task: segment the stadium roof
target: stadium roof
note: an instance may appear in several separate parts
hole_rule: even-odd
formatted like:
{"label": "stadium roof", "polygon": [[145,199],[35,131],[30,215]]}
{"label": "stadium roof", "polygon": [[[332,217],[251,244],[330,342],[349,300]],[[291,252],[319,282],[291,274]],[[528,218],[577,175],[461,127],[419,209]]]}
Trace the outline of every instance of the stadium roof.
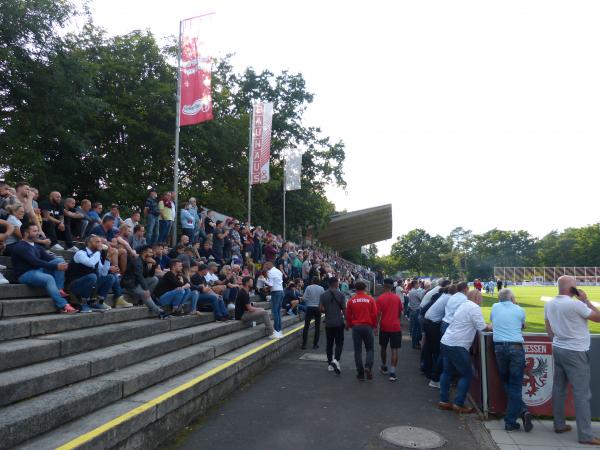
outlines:
{"label": "stadium roof", "polygon": [[389,204],[352,212],[339,214],[332,217],[327,227],[319,233],[318,239],[322,243],[338,251],[344,251],[358,248],[362,246],[388,239],[392,237],[392,205]]}

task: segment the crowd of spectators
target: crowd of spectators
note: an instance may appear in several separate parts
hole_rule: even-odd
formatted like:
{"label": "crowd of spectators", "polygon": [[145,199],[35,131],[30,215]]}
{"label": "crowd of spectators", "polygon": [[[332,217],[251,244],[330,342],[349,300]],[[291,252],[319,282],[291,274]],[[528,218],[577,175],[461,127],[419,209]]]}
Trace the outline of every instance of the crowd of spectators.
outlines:
{"label": "crowd of spectators", "polygon": [[[366,269],[344,260],[333,253],[284,241],[280,236],[262,228],[199,207],[196,198],[190,198],[177,209],[175,194],[167,191],[160,197],[155,189],[149,190],[143,209],[122,217],[119,205],[111,204],[107,211],[102,203],[84,199],[78,202],[72,197],[63,198],[60,192],[53,191],[38,203],[39,191],[23,182],[12,186],[0,181],[0,254],[12,257],[14,276],[12,281],[45,288],[61,313],[85,313],[110,309],[106,302],[107,296],[112,293],[114,306],[120,309],[143,303],[161,319],[174,314],[198,314],[201,309],[212,309],[216,320],[227,321],[234,315],[236,300],[246,290],[259,295],[262,300],[273,300],[287,314],[298,316],[307,312],[310,317],[316,317],[313,304],[305,305],[303,287],[316,283],[326,288],[330,277],[339,277],[341,287],[347,294],[357,279],[371,277]],[[273,287],[273,268],[281,273],[280,289]],[[179,219],[179,239],[173,240],[173,223]],[[264,311],[247,311],[246,317],[264,317]],[[63,258],[66,252],[72,253],[72,257]],[[0,283],[9,282],[2,277]]]}

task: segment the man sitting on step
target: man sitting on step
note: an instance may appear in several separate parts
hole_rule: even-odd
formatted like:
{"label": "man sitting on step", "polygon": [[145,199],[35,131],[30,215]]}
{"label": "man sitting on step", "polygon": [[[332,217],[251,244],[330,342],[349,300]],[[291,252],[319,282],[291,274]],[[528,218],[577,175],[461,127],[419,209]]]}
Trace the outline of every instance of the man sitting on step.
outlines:
{"label": "man sitting on step", "polygon": [[23,239],[12,247],[11,257],[14,268],[15,275],[20,283],[33,287],[43,287],[52,299],[60,312],[68,314],[78,312],[63,297],[63,291],[65,275],[68,265],[63,259],[57,258],[49,253],[42,247],[34,242],[40,234],[39,227],[35,224],[31,223],[20,228]]}
{"label": "man sitting on step", "polygon": [[180,260],[174,259],[170,261],[169,270],[160,280],[155,291],[155,295],[158,299],[160,306],[170,306],[174,313],[182,312],[185,304],[191,300],[190,284],[186,283],[183,277],[183,264]]}
{"label": "man sitting on step", "polygon": [[[112,309],[103,303],[112,288],[115,292],[115,307],[120,308],[133,306],[124,300],[115,272],[116,268],[110,264],[108,245],[104,245],[100,237],[95,235],[90,235],[86,240],[86,248],[76,252],[66,273],[66,280],[69,291],[81,301],[81,307],[80,312],[87,313],[95,310],[102,311]],[[92,300],[92,294],[95,288],[98,299]]]}
{"label": "man sitting on step", "polygon": [[248,276],[242,278],[242,284],[241,288],[238,292],[235,305],[235,319],[245,322],[251,322],[262,321],[265,325],[265,332],[269,339],[278,339],[284,336],[276,333],[271,322],[268,311],[262,308],[255,307],[251,304],[249,295],[253,287],[253,278]]}
{"label": "man sitting on step", "polygon": [[159,281],[155,274],[156,270],[160,268],[154,258],[153,248],[149,246],[143,246],[137,249],[138,255],[129,257],[126,270],[121,280],[121,285],[127,294],[137,300],[137,303],[142,303],[162,319],[169,316],[152,300],[152,295]]}

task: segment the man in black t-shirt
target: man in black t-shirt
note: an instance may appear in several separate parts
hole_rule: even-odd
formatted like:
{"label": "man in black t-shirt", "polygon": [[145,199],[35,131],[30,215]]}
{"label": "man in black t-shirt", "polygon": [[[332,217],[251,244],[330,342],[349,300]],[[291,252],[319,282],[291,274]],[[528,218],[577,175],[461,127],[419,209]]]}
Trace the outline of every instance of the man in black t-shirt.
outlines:
{"label": "man in black t-shirt", "polygon": [[247,322],[258,321],[262,320],[265,325],[265,329],[267,336],[271,339],[277,339],[278,335],[274,331],[273,325],[270,320],[269,313],[264,309],[255,307],[251,304],[249,294],[253,287],[253,277],[243,277],[242,282],[242,286],[237,295],[235,306],[235,319]]}
{"label": "man in black t-shirt", "polygon": [[41,203],[40,207],[43,219],[42,224],[43,231],[50,240],[52,245],[51,250],[65,250],[62,246],[58,244],[58,239],[61,238],[65,240],[68,248],[73,248],[72,236],[69,229],[65,227],[64,220],[64,206],[62,202],[62,198],[60,192],[54,191],[49,194],[49,199]]}

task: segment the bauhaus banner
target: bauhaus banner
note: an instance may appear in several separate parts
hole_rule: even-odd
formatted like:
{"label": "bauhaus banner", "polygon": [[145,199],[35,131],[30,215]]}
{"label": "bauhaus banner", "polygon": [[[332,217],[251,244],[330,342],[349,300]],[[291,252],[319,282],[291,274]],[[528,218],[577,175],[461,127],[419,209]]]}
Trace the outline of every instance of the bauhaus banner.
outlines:
{"label": "bauhaus banner", "polygon": [[272,127],[273,103],[255,103],[253,108],[252,119],[251,158],[251,184],[267,183],[270,179],[270,173],[269,169],[270,155],[271,131]]}
{"label": "bauhaus banner", "polygon": [[285,154],[285,190],[288,191],[297,190],[301,189],[301,177],[302,155],[302,151],[298,149],[288,149]]}
{"label": "bauhaus banner", "polygon": [[183,20],[180,29],[181,56],[180,71],[180,126],[192,125],[213,119],[211,91],[211,69],[212,61],[206,44],[208,25],[214,15],[206,15]]}

